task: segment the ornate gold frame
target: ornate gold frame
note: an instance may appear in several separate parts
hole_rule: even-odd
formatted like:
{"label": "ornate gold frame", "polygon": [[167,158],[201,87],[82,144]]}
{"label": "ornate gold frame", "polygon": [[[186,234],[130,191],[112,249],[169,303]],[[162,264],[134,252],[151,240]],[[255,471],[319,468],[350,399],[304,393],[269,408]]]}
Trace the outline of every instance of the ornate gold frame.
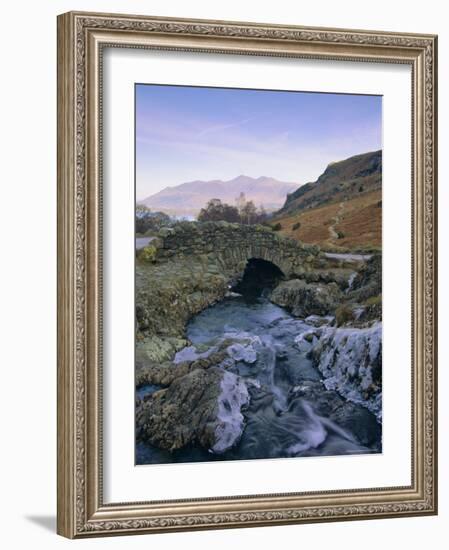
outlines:
{"label": "ornate gold frame", "polygon": [[[428,35],[297,27],[245,23],[70,12],[58,17],[58,533],[71,538],[104,535],[235,527],[437,514],[436,370],[437,334],[436,270],[437,248],[436,219],[436,154],[437,36]],[[140,503],[104,504],[102,499],[101,324],[101,70],[102,48],[106,46],[298,57],[410,64],[412,71],[413,245],[412,258],[413,297],[412,400],[412,485],[404,487],[310,493],[217,498]]]}

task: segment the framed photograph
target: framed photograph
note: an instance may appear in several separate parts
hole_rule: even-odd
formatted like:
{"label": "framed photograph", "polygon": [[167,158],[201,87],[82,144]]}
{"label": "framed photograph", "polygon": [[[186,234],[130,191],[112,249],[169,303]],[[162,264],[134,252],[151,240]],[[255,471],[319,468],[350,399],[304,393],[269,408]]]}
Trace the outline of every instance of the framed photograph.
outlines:
{"label": "framed photograph", "polygon": [[58,17],[58,533],[71,538],[95,536],[424,515],[437,513],[436,364],[436,148],[437,37],[426,35],[70,12]]}

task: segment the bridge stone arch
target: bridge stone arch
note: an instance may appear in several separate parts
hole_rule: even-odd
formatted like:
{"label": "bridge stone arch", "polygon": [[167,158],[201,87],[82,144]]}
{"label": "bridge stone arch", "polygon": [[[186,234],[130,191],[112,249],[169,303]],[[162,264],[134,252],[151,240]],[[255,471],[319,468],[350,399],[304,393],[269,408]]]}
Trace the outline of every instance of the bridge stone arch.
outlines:
{"label": "bridge stone arch", "polygon": [[194,315],[225,296],[227,292],[242,280],[249,260],[258,259],[270,262],[280,270],[285,278],[300,277],[312,268],[320,252],[318,247],[304,244],[283,236],[264,226],[247,226],[222,222],[182,222],[171,228],[165,228],[141,251],[147,252],[142,256],[138,253],[136,264],[136,308],[137,328],[145,334],[166,337],[184,334],[186,322]]}
{"label": "bridge stone arch", "polygon": [[252,259],[261,259],[272,263],[279,268],[286,278],[304,273],[319,253],[319,248],[312,245],[307,245],[281,235],[264,226],[258,225],[245,225],[222,222],[211,222],[195,223],[190,222],[179,224],[172,229],[161,230],[158,257],[184,259],[191,257],[207,257],[209,263],[215,263],[220,272],[227,275],[231,280],[242,276],[248,261]]}

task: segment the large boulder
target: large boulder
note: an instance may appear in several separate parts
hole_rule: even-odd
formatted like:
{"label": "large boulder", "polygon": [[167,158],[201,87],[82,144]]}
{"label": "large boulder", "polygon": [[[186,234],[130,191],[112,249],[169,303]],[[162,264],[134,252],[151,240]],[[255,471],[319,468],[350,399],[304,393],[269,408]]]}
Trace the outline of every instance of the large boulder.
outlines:
{"label": "large boulder", "polygon": [[344,291],[348,289],[350,283],[356,275],[353,267],[351,268],[316,269],[313,269],[309,271],[306,271],[297,278],[303,279],[308,283],[322,283],[326,284],[334,282],[337,284],[340,289]]}
{"label": "large boulder", "polygon": [[210,367],[221,364],[228,356],[226,349],[211,349],[210,352],[192,360],[178,361],[167,361],[160,363],[148,361],[143,363],[136,362],[136,388],[147,384],[163,386],[169,386],[175,379],[180,378],[193,371],[200,369],[207,369]]}
{"label": "large boulder", "polygon": [[174,380],[168,388],[154,393],[142,404],[137,414],[137,437],[160,448],[172,451],[188,446],[197,444],[212,452],[221,453],[235,445],[240,438],[244,427],[244,418],[240,410],[250,401],[246,386],[240,377],[216,367],[212,367],[206,370],[198,369]]}
{"label": "large boulder", "polygon": [[355,277],[351,286],[350,292],[348,294],[348,298],[357,302],[365,302],[367,299],[381,295],[382,291],[382,254],[374,254],[360,269],[358,273]]}
{"label": "large boulder", "polygon": [[187,346],[188,342],[186,339],[173,337],[162,338],[152,335],[145,338],[138,338],[136,345],[136,362],[139,363],[154,362],[159,363],[171,359],[176,352]]}
{"label": "large boulder", "polygon": [[295,316],[304,318],[311,315],[325,316],[333,313],[341,301],[342,297],[342,292],[336,283],[323,284],[321,283],[307,283],[303,280],[297,279],[293,279],[279,284],[272,293],[271,297],[271,301],[276,304],[287,309]]}

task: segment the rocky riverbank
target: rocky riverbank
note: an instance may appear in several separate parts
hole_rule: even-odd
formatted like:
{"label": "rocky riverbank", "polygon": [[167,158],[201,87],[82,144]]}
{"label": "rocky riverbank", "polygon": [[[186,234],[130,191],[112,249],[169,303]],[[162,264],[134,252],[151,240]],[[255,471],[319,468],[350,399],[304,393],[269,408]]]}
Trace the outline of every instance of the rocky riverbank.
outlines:
{"label": "rocky riverbank", "polygon": [[[306,350],[323,377],[326,388],[335,390],[345,398],[369,409],[381,422],[382,410],[382,308],[381,298],[382,286],[382,268],[380,255],[374,255],[370,260],[360,266],[345,288],[334,283],[307,283],[303,280],[292,280],[281,283],[272,293],[271,300],[299,317],[316,316],[320,326],[300,335],[296,341],[301,350]],[[327,316],[326,321],[319,323],[320,316]]]}
{"label": "rocky riverbank", "polygon": [[323,376],[325,388],[337,391],[343,397],[368,409],[381,421],[382,411],[382,324],[377,322],[370,327],[364,328],[355,328],[351,327],[337,328],[327,326],[314,329],[300,335],[296,341],[298,346],[303,350],[307,350],[315,366]]}
{"label": "rocky riverbank", "polygon": [[[186,223],[164,231],[145,248],[138,251],[136,266],[136,385],[140,393],[136,405],[137,440],[176,455],[186,449],[198,447],[217,456],[239,457],[236,448],[247,457],[308,455],[318,452],[341,454],[334,449],[351,449],[355,452],[369,452],[380,449],[381,385],[381,263],[378,255],[365,264],[324,258],[317,247],[303,245],[279,236],[267,228],[221,223]],[[276,266],[283,278],[271,293],[270,300],[279,319],[263,319],[263,326],[257,325],[250,331],[232,329],[240,321],[232,316],[234,301],[226,298],[239,281],[246,276],[245,268],[251,258],[259,258]],[[208,325],[194,337],[186,331],[187,322],[214,304],[227,306],[226,299],[231,304],[226,317],[220,318],[219,335],[201,341],[201,332],[211,333],[212,312]],[[270,418],[272,411],[278,417],[274,423],[294,423],[293,434],[302,434],[301,443],[292,435],[288,445],[273,434],[273,446],[270,452],[256,441],[262,419]],[[288,343],[283,341],[283,333],[289,336]],[[371,412],[379,422],[369,420]],[[251,325],[251,308],[247,313]]]}
{"label": "rocky riverbank", "polygon": [[220,453],[232,447],[240,437],[243,430],[244,420],[241,410],[242,406],[247,405],[249,400],[247,387],[239,377],[216,366],[207,369],[199,368],[193,369],[185,375],[175,378],[168,388],[156,392],[139,408],[137,417],[138,437],[146,439],[155,446],[172,451],[195,443],[213,452]]}

